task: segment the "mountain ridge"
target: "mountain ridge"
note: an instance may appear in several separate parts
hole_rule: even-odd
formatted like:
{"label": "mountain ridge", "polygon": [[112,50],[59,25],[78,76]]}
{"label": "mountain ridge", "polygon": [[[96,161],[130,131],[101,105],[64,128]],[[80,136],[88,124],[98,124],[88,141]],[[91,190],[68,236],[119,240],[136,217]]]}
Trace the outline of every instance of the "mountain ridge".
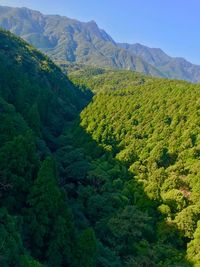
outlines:
{"label": "mountain ridge", "polygon": [[[185,58],[181,57],[172,57],[166,54],[162,49],[158,48],[152,48],[142,45],[138,43],[134,44],[122,43],[118,43],[119,47],[122,47],[126,49],[132,53],[139,56],[156,68],[160,69],[161,72],[164,73],[167,78],[179,79],[179,78],[195,82],[199,82],[200,65],[193,64],[186,60]],[[179,72],[175,70],[178,68]]]}
{"label": "mountain ridge", "polygon": [[104,30],[99,28],[97,24],[94,20],[87,22],[83,22],[63,16],[57,15],[44,15],[40,12],[25,8],[16,8],[0,6],[0,27],[4,28],[21,37],[47,54],[54,60],[59,61],[65,61],[96,66],[118,69],[128,69],[144,73],[149,75],[167,78],[186,80],[195,83],[200,83],[200,66],[193,64],[182,58],[174,58],[167,55],[164,51],[159,48],[152,48],[139,44],[118,43]]}
{"label": "mountain ridge", "polygon": [[115,41],[103,30],[98,28],[97,24],[93,21],[87,22],[79,22],[78,20],[72,19],[58,15],[43,15],[42,13],[25,8],[11,8],[0,6],[0,26],[7,30],[9,30],[13,33],[18,35],[50,56],[55,60],[63,60],[72,62],[85,63],[102,67],[106,67],[128,69],[134,70],[155,76],[163,76],[156,68],[145,62],[140,58],[138,56],[132,55],[126,50],[118,47]]}

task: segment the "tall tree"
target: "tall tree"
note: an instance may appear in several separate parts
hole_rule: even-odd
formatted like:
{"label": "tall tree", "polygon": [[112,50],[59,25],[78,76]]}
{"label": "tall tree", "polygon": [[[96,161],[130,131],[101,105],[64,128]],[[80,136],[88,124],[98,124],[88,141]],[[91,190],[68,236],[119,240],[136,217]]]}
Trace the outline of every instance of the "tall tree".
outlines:
{"label": "tall tree", "polygon": [[65,263],[69,265],[70,261],[71,239],[73,229],[72,224],[73,226],[72,217],[65,201],[63,192],[60,189],[57,183],[57,179],[55,161],[49,157],[43,162],[39,171],[38,176],[32,188],[27,202],[29,206],[27,212],[27,216],[26,220],[27,224],[29,238],[28,242],[33,253],[33,255],[43,260],[48,262],[50,266],[61,266]]}
{"label": "tall tree", "polygon": [[0,189],[1,193],[2,201],[7,208],[14,211],[14,212],[21,211],[25,204],[26,198],[36,176],[38,168],[39,161],[37,155],[33,137],[31,132],[29,132],[23,136],[19,136],[15,138],[11,141],[6,143],[0,150]]}
{"label": "tall tree", "polygon": [[90,228],[84,230],[81,234],[78,241],[77,248],[75,252],[75,262],[74,266],[77,267],[94,267],[96,266],[97,254],[97,242],[96,240],[94,231]]}

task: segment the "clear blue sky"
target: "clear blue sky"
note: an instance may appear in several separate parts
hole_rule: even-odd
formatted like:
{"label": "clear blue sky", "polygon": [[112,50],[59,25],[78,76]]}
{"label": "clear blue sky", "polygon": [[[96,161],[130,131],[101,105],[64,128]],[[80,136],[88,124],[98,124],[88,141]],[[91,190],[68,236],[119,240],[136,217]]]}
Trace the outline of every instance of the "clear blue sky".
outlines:
{"label": "clear blue sky", "polygon": [[58,14],[63,15],[83,21],[95,20],[100,27],[107,31],[116,41],[134,43],[138,42],[151,47],[159,47],[172,56],[180,56],[185,58],[196,64],[200,64],[200,0],[114,0],[0,0],[0,5],[19,6],[25,6],[42,12],[46,14]]}

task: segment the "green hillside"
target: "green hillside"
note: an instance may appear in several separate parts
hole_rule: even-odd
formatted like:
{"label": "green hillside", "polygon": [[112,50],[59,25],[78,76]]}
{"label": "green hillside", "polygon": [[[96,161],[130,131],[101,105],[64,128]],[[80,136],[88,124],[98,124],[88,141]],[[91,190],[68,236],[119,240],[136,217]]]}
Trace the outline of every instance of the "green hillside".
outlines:
{"label": "green hillside", "polygon": [[78,66],[70,69],[68,78],[45,56],[23,41],[8,32],[0,30],[0,195],[0,266],[7,267],[125,267],[179,267],[199,266],[199,224],[200,214],[198,166],[199,162],[199,106],[200,86],[182,82],[153,78],[129,71],[115,71],[98,68]]}
{"label": "green hillside", "polygon": [[[176,247],[187,250],[187,258],[198,266],[200,261],[199,246],[199,237],[200,201],[199,190],[200,186],[199,171],[199,136],[200,126],[199,122],[200,86],[183,82],[145,77],[135,73],[122,71],[109,71],[96,74],[80,70],[73,71],[70,77],[82,88],[90,88],[97,93],[92,102],[81,112],[81,126],[100,146],[113,156],[115,160],[126,166],[132,178],[124,184],[123,193],[129,200],[131,204],[138,206],[149,212],[151,204],[160,214],[150,213],[156,226],[155,235],[159,244],[171,243]],[[184,266],[173,262],[166,266]],[[143,189],[138,195],[138,187]],[[156,263],[147,266],[157,266]],[[158,266],[165,266],[165,262]],[[160,251],[157,246],[156,252]]]}
{"label": "green hillside", "polygon": [[[1,30],[0,35],[0,149],[0,198],[1,202],[0,213],[0,263],[1,267],[14,266],[24,267],[31,266],[75,266],[74,260],[72,263],[73,253],[79,248],[79,235],[74,223],[73,216],[68,203],[66,194],[60,186],[59,176],[53,154],[59,147],[59,137],[67,126],[71,124],[90,97],[76,88],[48,58],[20,39],[9,33]],[[93,238],[93,232],[89,229],[84,229],[80,234],[81,240],[88,237]]]}

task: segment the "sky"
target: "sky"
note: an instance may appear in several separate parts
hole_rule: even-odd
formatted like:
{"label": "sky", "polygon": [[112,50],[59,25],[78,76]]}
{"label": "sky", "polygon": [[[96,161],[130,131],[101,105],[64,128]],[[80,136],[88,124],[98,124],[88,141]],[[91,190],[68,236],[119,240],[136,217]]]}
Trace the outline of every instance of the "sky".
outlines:
{"label": "sky", "polygon": [[140,43],[152,47],[159,47],[171,56],[179,57],[183,57],[195,64],[200,64],[200,1],[198,0],[110,0],[0,0],[0,5],[20,7],[28,7],[32,9],[38,10],[45,14],[57,14],[62,15],[82,21],[86,21],[95,20],[99,27],[105,30],[116,42]]}

